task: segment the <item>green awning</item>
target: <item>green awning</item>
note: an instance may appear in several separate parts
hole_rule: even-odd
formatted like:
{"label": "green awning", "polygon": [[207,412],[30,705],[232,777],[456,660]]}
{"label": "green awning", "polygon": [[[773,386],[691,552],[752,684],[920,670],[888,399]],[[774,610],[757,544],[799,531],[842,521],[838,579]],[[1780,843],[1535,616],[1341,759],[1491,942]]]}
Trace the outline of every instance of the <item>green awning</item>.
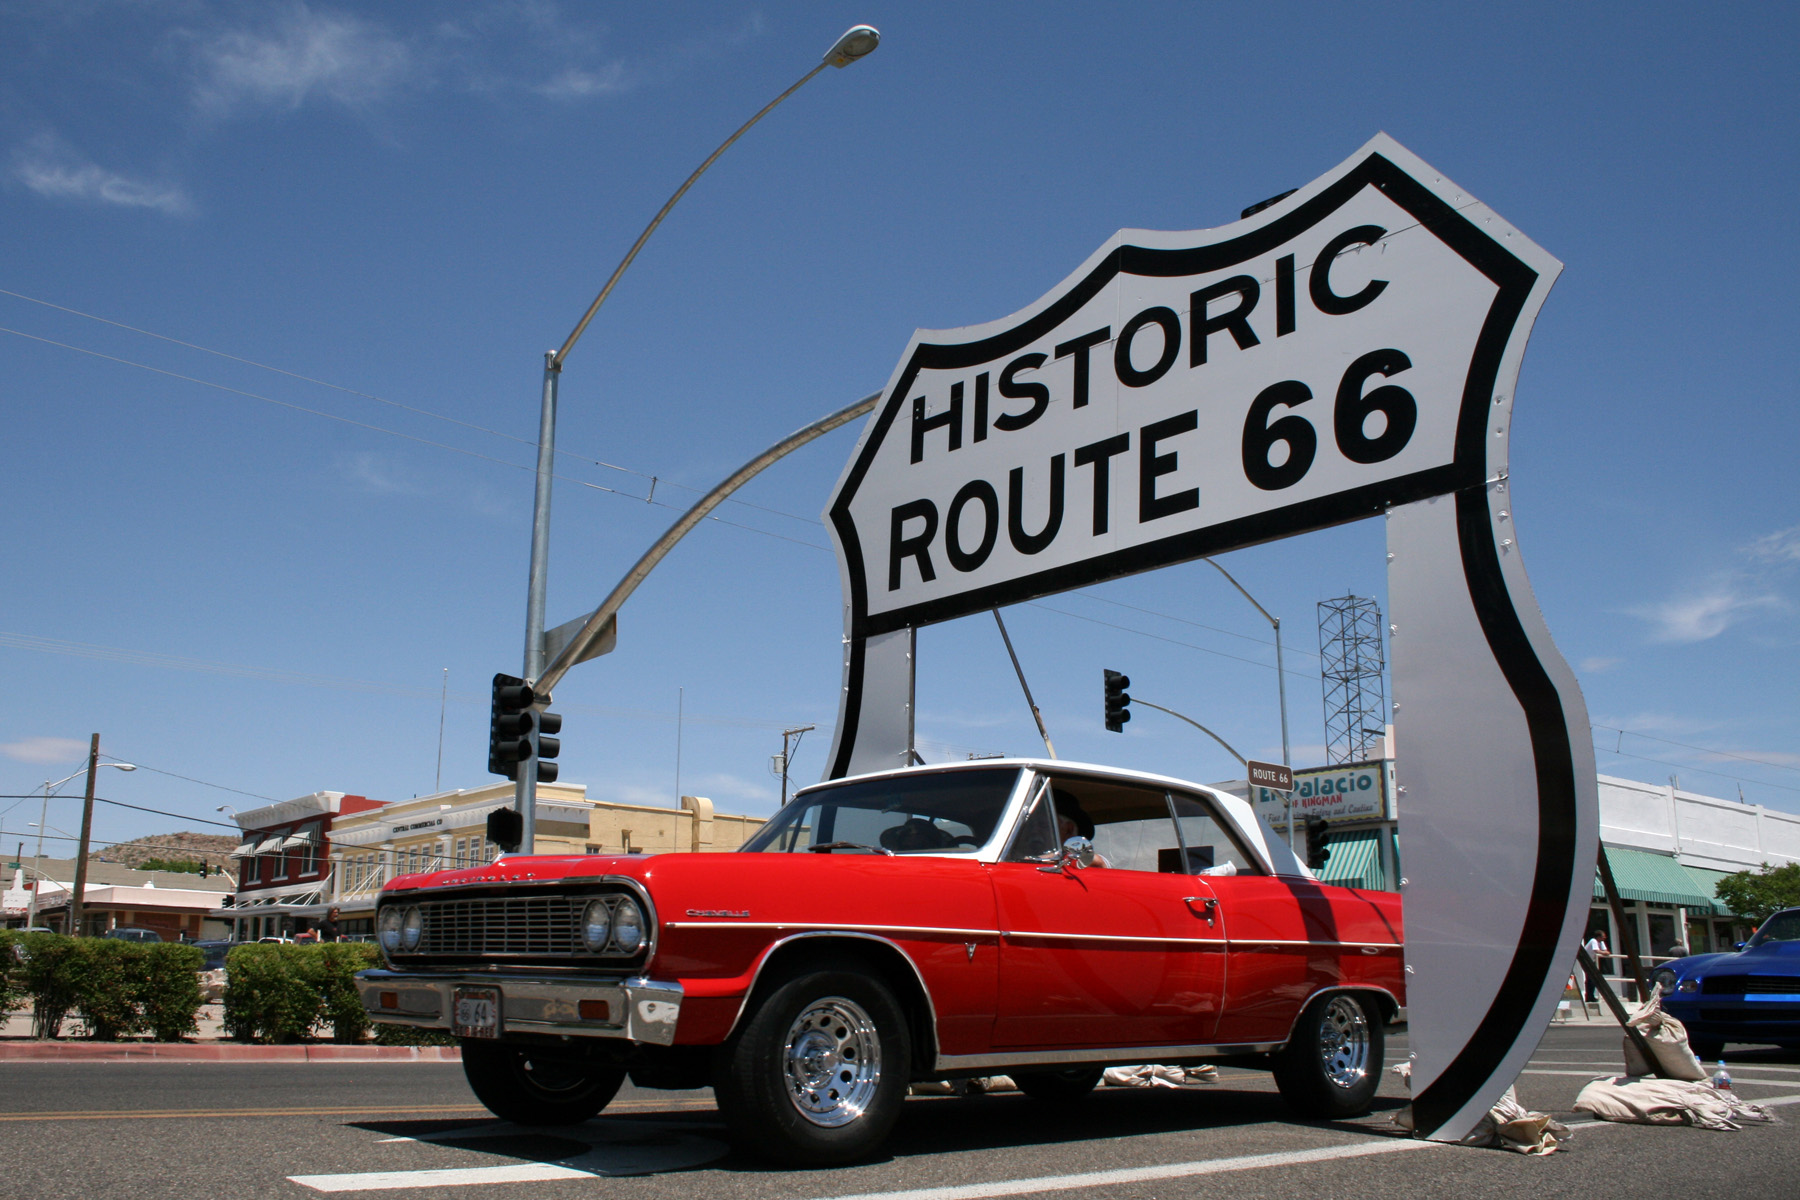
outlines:
{"label": "green awning", "polygon": [[1338,833],[1334,831],[1328,844],[1329,856],[1324,866],[1317,874],[1322,882],[1342,886],[1376,890],[1389,890],[1380,860],[1379,831],[1365,830],[1354,832]]}
{"label": "green awning", "polygon": [[[1709,890],[1671,856],[1608,846],[1603,848],[1622,900],[1637,900],[1711,912],[1715,905]],[[1593,892],[1595,897],[1604,899],[1605,892],[1596,870]]]}
{"label": "green awning", "polygon": [[1722,901],[1717,898],[1717,884],[1719,880],[1732,873],[1705,868],[1684,865],[1684,869],[1695,881],[1701,891],[1712,896],[1712,910],[1715,915],[1728,917],[1737,915]]}

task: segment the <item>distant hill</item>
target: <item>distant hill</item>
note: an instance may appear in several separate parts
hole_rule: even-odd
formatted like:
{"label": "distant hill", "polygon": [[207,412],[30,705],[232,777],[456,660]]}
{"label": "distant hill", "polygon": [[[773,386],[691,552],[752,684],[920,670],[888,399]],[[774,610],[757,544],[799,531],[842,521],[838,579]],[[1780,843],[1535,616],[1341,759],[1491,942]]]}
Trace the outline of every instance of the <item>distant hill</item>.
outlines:
{"label": "distant hill", "polygon": [[177,833],[151,835],[105,847],[91,853],[93,859],[137,868],[148,859],[204,861],[214,868],[227,864],[227,855],[241,843],[238,836],[182,831]]}

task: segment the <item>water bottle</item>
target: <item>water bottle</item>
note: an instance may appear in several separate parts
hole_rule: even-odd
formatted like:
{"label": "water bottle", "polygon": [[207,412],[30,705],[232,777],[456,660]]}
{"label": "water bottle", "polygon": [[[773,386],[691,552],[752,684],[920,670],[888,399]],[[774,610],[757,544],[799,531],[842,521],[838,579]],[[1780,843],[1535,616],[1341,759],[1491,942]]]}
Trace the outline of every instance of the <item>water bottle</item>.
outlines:
{"label": "water bottle", "polygon": [[1715,1073],[1711,1077],[1710,1084],[1714,1089],[1722,1091],[1732,1090],[1732,1082],[1725,1063],[1721,1058],[1718,1063]]}

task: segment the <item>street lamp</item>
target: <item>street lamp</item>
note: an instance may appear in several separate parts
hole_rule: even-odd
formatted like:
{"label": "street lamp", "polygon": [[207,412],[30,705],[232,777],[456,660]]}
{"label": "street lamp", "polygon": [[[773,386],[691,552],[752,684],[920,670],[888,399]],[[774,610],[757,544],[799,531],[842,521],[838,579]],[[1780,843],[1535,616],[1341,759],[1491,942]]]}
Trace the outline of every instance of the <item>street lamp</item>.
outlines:
{"label": "street lamp", "polygon": [[[762,108],[713,151],[663,205],[629,249],[559,349],[545,354],[529,571],[523,675],[528,684],[536,684],[547,664],[544,641],[550,507],[558,380],[565,359],[642,247],[683,195],[724,152],[762,118],[828,66],[842,68],[874,52],[881,36],[873,26],[855,25],[837,39],[816,66]],[[519,851],[526,854],[534,853],[536,793],[538,758],[534,755],[521,763],[516,777],[515,806],[521,818]]]}
{"label": "street lamp", "polygon": [[[47,780],[43,785],[44,795],[41,803],[40,820],[37,824],[38,833],[34,868],[37,876],[32,888],[26,924],[28,928],[35,925],[38,908],[38,900],[44,877],[42,866],[42,846],[47,818],[47,803],[53,789],[87,772],[89,768],[85,767],[53,783]],[[110,762],[97,764],[129,772],[137,769],[136,764]],[[81,874],[82,862],[78,859],[77,870]],[[79,853],[85,855],[85,845],[81,845]],[[71,909],[71,919],[76,915]]]}
{"label": "street lamp", "polygon": [[[1203,559],[1217,569],[1264,618],[1270,622],[1274,631],[1281,729],[1283,765],[1291,769],[1287,712],[1285,697],[1285,674],[1283,662],[1280,619],[1271,614],[1221,565],[1211,558]],[[1291,795],[1287,810],[1287,840],[1292,850],[1295,834]],[[1254,796],[1247,793],[1246,799],[1255,804]],[[1247,779],[1247,789],[1251,786]]]}

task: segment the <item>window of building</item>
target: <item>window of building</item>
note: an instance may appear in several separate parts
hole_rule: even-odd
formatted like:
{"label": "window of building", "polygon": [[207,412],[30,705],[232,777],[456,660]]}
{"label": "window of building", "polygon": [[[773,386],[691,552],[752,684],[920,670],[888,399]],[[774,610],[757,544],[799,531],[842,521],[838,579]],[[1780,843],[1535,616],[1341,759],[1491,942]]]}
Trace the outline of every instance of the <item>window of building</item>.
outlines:
{"label": "window of building", "polygon": [[[275,880],[287,879],[289,872],[289,857],[286,851],[278,849],[271,857],[273,866],[271,878]],[[284,831],[280,836],[284,840],[287,835]]]}
{"label": "window of building", "polygon": [[260,874],[260,859],[254,855],[242,860],[243,882],[248,883],[258,882]]}
{"label": "window of building", "polygon": [[311,875],[317,873],[320,868],[322,848],[320,823],[314,822],[301,828],[299,835],[308,839],[306,843],[300,850],[299,875]]}
{"label": "window of building", "polygon": [[466,837],[456,839],[454,852],[455,856],[455,865],[459,868],[469,865],[467,859],[468,841]]}

